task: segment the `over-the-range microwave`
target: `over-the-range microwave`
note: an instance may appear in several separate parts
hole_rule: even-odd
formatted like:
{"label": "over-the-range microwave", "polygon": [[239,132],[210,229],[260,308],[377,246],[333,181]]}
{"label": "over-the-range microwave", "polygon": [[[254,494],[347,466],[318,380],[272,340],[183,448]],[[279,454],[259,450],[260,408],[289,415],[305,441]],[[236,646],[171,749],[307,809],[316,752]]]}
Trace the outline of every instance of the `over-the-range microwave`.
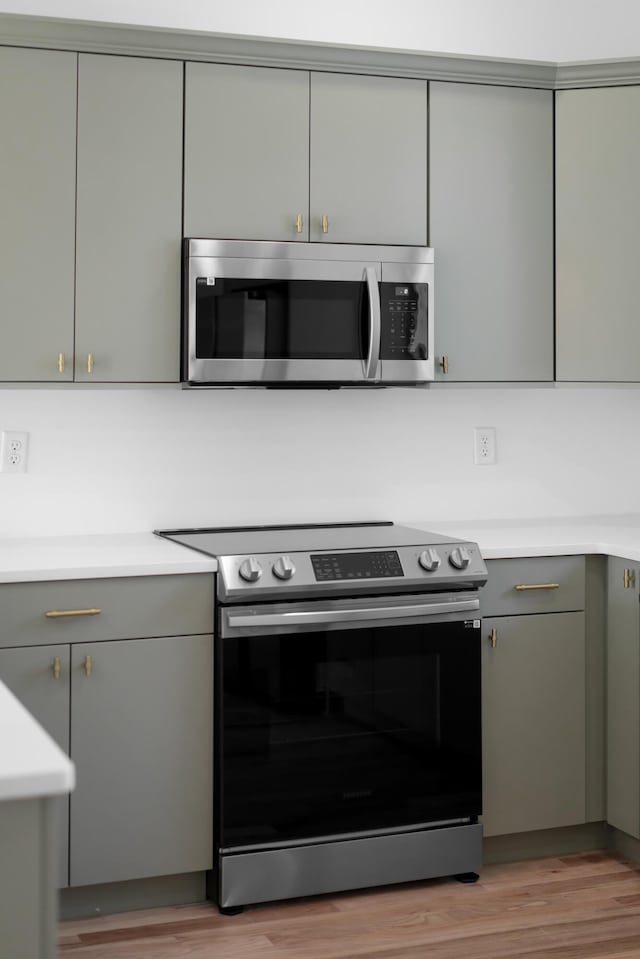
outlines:
{"label": "over-the-range microwave", "polygon": [[184,240],[183,379],[184,386],[375,386],[426,383],[434,379],[434,256],[431,248],[313,243],[188,239]]}

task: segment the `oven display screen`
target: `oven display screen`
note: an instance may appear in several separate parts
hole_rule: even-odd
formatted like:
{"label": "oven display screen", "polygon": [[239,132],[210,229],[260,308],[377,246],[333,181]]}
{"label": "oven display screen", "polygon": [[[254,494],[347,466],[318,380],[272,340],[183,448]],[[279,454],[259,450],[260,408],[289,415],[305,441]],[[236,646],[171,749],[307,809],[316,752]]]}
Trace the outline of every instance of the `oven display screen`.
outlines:
{"label": "oven display screen", "polygon": [[378,551],[362,553],[341,553],[310,555],[316,581],[323,581],[395,577],[402,577],[404,574],[397,551]]}

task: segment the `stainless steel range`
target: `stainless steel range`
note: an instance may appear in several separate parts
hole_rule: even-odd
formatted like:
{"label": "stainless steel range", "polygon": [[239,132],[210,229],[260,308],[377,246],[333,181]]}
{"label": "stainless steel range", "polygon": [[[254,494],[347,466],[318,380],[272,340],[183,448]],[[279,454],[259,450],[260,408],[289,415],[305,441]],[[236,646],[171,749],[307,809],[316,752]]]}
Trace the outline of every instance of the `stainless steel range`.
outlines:
{"label": "stainless steel range", "polygon": [[481,861],[481,747],[479,590],[488,575],[477,545],[390,523],[229,529],[167,530],[158,534],[216,558],[215,755],[215,864],[210,893],[224,912],[252,903],[448,875],[473,879]]}

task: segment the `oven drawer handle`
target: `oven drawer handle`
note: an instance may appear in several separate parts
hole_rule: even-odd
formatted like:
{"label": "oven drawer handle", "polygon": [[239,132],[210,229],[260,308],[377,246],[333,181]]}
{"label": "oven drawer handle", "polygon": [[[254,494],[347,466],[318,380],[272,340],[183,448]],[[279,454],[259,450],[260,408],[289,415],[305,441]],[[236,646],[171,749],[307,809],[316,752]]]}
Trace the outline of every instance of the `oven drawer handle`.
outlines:
{"label": "oven drawer handle", "polygon": [[435,616],[451,612],[474,611],[479,610],[479,599],[475,598],[467,600],[406,606],[376,607],[357,609],[329,610],[301,610],[278,613],[236,614],[229,612],[228,625],[233,628],[271,626],[284,626],[300,624],[311,625],[385,619],[407,619],[425,616]]}

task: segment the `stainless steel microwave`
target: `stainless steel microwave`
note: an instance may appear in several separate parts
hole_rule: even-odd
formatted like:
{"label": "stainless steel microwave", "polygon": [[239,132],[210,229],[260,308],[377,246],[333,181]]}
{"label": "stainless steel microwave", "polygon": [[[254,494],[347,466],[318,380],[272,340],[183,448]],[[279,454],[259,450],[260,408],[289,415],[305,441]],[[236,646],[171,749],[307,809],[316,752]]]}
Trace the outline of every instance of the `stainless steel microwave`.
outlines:
{"label": "stainless steel microwave", "polygon": [[371,386],[426,383],[434,379],[434,256],[431,248],[308,243],[189,239],[184,241],[183,380],[185,386]]}

